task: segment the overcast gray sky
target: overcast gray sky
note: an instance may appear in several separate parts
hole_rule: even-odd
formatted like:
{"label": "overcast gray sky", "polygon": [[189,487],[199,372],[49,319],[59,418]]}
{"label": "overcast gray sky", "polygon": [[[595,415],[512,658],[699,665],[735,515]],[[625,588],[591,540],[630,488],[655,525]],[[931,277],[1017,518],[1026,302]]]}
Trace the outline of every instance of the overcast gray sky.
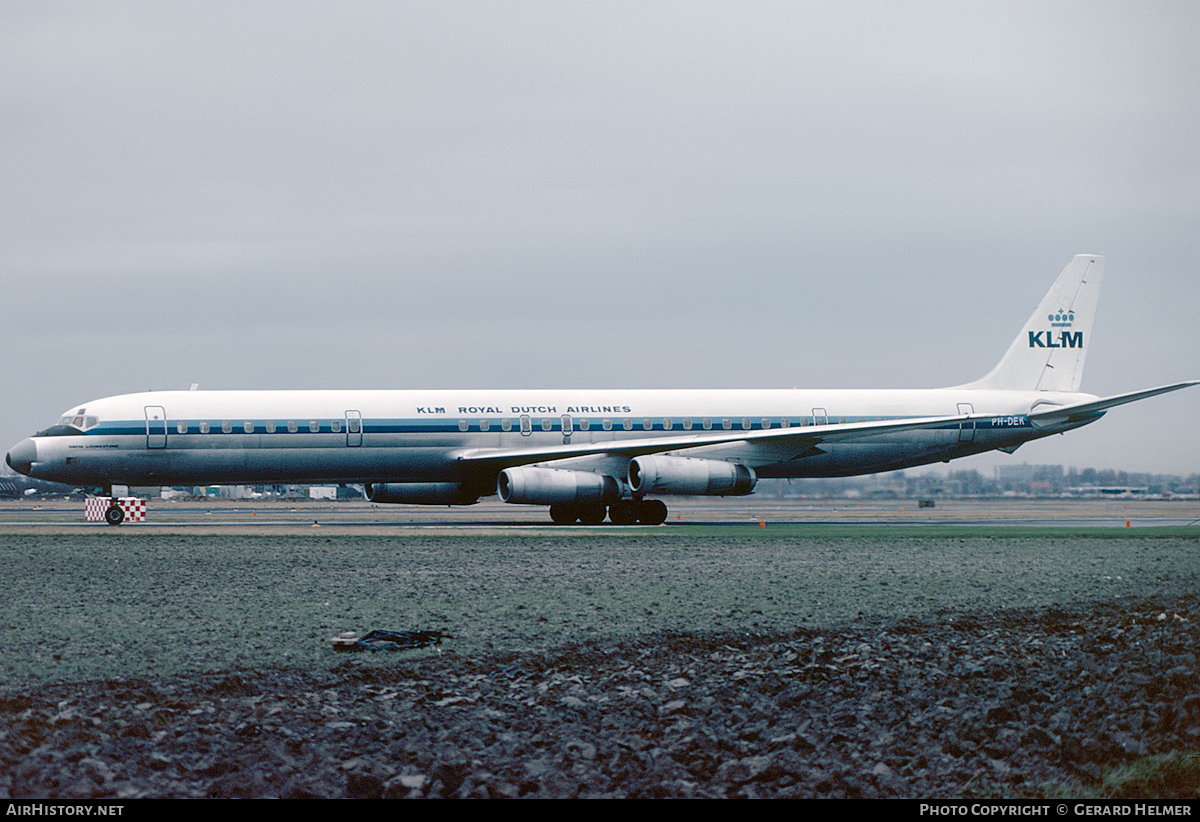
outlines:
{"label": "overcast gray sky", "polygon": [[[0,431],[3,449],[87,399],[151,388],[532,387],[936,387],[970,381],[990,369],[1072,254],[1105,253],[1109,264],[1083,390],[1106,395],[1200,376],[1200,5],[1188,2],[776,2],[61,2],[6,0],[0,7],[0,290],[5,324]],[[987,471],[996,460],[1186,473],[1200,472],[1200,387],[1112,411],[1100,424],[1002,456],[956,462]]]}

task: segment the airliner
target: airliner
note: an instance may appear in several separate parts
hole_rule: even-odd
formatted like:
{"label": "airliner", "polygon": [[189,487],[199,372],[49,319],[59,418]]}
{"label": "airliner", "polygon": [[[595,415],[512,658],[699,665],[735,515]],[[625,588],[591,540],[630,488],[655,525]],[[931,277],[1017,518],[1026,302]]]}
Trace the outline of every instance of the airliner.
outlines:
{"label": "airliner", "polygon": [[[546,506],[555,523],[662,524],[669,512],[661,498],[676,495],[730,496],[752,494],[759,479],[845,476],[896,470],[997,450],[1011,453],[1024,443],[1092,423],[1113,407],[1198,384],[1193,380],[1103,398],[1079,391],[1105,262],[1103,256],[1084,254],[1073,257],[991,372],[968,384],[936,389],[594,390],[369,390],[169,391],[129,394],[90,401],[66,411],[56,423],[13,446],[5,458],[12,469],[35,478],[102,489],[109,496],[119,487],[265,483],[361,485],[372,502],[426,505],[468,505],[495,493],[504,503]],[[115,504],[109,522],[121,521]]]}

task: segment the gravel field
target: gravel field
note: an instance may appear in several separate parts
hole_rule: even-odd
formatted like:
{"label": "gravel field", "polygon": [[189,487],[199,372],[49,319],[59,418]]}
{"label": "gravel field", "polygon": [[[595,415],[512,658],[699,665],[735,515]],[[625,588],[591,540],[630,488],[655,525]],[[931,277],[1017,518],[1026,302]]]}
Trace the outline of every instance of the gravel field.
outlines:
{"label": "gravel field", "polygon": [[[1197,798],[1196,779],[1114,787],[1121,768],[1169,756],[1154,774],[1192,767],[1200,744],[1199,540],[1194,536],[1156,536],[1154,530],[947,537],[936,529],[897,529],[893,536],[848,527],[832,537],[743,528],[706,531],[647,529],[607,535],[227,536],[126,533],[4,534],[4,686],[0,693],[0,789],[12,797],[397,796],[959,797],[1100,796],[1131,790],[1142,796]],[[334,654],[327,639],[343,630],[434,629],[450,635],[441,652]]]}

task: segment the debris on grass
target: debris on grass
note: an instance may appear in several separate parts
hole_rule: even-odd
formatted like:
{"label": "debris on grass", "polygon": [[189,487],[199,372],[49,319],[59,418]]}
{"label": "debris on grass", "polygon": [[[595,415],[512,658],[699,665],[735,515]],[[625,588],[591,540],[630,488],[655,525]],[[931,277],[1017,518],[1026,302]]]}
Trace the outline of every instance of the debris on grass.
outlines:
{"label": "debris on grass", "polygon": [[346,632],[336,637],[332,637],[330,641],[335,652],[389,651],[410,650],[419,648],[440,646],[443,639],[451,637],[443,632],[426,630],[406,631],[376,629],[359,638],[356,631]]}

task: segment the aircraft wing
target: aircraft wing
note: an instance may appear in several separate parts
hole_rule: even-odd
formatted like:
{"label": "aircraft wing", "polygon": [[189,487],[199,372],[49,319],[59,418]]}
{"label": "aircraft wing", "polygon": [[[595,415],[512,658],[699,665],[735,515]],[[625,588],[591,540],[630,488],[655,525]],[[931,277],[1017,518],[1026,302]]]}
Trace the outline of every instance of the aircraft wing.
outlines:
{"label": "aircraft wing", "polygon": [[1034,409],[1028,416],[1032,426],[1041,427],[1097,416],[1109,408],[1199,384],[1200,382],[1193,380],[1104,398],[1086,403],[1065,406],[1047,407],[1043,410]]}
{"label": "aircraft wing", "polygon": [[[755,443],[770,444],[781,450],[794,449],[793,458],[811,452],[821,444],[850,440],[859,441],[873,436],[992,420],[995,414],[965,414],[904,419],[751,430],[706,431],[638,438],[523,448],[495,448],[463,449],[453,456],[459,461],[499,470],[519,465],[600,455],[631,459],[637,456],[737,443]],[[1200,381],[1187,381],[1074,405],[1053,407],[1032,411],[1027,415],[1032,425],[1042,427],[1097,415],[1109,408],[1195,385]]]}
{"label": "aircraft wing", "polygon": [[832,424],[773,429],[704,431],[684,434],[526,448],[500,448],[466,449],[455,454],[457,461],[488,465],[497,469],[539,462],[598,455],[616,456],[631,459],[637,456],[733,443],[768,443],[794,448],[797,456],[815,448],[820,444],[848,440],[857,440],[874,435],[940,427],[978,420],[991,419],[992,415],[952,415],[884,421]]}

